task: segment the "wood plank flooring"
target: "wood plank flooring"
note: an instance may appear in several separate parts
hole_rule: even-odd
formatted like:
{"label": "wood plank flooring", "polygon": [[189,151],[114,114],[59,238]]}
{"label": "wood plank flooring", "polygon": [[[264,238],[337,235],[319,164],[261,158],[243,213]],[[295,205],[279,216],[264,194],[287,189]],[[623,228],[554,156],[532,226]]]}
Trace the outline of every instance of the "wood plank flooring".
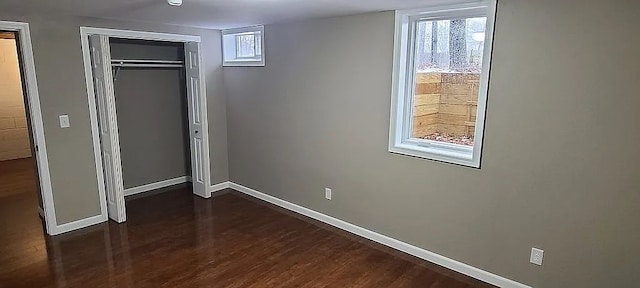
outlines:
{"label": "wood plank flooring", "polygon": [[[193,196],[187,187],[177,187],[171,191],[127,199],[128,222],[120,225],[110,222],[55,237],[45,237],[37,212],[34,191],[24,191],[0,199],[0,287],[285,287],[427,287],[431,288],[494,287],[449,270],[430,264],[408,255],[230,190],[219,194],[208,200]],[[8,185],[3,177],[1,185]]]}
{"label": "wood plank flooring", "polygon": [[25,158],[23,159],[0,161],[0,200],[5,197],[9,197],[17,194],[28,193],[32,193],[35,198],[36,196],[35,165],[33,158]]}

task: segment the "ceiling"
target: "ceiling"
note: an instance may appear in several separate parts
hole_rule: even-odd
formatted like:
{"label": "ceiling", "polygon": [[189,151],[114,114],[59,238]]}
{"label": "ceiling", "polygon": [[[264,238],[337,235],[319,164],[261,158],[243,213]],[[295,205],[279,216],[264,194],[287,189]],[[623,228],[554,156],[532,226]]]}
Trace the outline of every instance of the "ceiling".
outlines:
{"label": "ceiling", "polygon": [[170,7],[165,0],[60,0],[56,1],[28,0],[1,0],[0,5],[0,11],[19,15],[32,14],[46,14],[53,13],[65,15],[83,16],[141,22],[160,23],[196,27],[221,29],[239,27],[258,24],[268,24],[293,21],[303,19],[345,15],[388,10],[414,8],[428,5],[455,2],[460,0],[183,0],[184,4],[180,7]]}

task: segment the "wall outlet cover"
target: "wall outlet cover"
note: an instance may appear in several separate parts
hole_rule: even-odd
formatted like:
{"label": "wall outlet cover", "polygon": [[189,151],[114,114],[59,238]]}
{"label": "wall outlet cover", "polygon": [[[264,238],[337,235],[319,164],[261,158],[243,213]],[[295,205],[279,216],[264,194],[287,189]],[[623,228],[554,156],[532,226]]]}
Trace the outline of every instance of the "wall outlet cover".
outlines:
{"label": "wall outlet cover", "polygon": [[70,127],[70,123],[69,116],[67,115],[61,115],[59,116],[60,126],[62,128],[68,128]]}
{"label": "wall outlet cover", "polygon": [[530,259],[530,263],[537,265],[542,265],[544,253],[544,250],[536,248],[532,248],[531,253]]}

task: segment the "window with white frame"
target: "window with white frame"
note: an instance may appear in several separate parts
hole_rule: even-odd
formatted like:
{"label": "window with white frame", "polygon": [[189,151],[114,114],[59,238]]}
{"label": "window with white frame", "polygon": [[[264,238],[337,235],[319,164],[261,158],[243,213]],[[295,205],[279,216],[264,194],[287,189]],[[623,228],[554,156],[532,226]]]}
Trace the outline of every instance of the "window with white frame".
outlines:
{"label": "window with white frame", "polygon": [[223,50],[224,66],[264,66],[264,26],[256,26],[254,27],[250,27],[225,30],[222,32],[223,36]]}
{"label": "window with white frame", "polygon": [[445,6],[414,10],[396,11],[393,96],[389,148],[390,152],[478,168],[480,163],[488,85],[495,7],[495,0],[487,2],[476,2],[472,4]]}

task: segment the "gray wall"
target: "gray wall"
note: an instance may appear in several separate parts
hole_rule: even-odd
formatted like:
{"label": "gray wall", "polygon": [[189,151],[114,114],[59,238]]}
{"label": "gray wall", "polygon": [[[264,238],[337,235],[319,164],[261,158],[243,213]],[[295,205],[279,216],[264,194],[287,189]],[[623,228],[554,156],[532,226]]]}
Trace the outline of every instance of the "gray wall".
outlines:
{"label": "gray wall", "polygon": [[[5,15],[0,11],[0,20],[29,22],[30,26],[42,109],[57,219],[60,225],[100,214],[99,200],[89,117],[89,110],[82,58],[79,27],[84,26],[189,34],[203,36],[203,54],[207,83],[207,90],[210,126],[212,179],[214,184],[228,180],[226,125],[226,104],[222,88],[221,65],[222,60],[220,46],[221,36],[219,31],[137,23],[120,22],[96,19],[55,16]],[[69,114],[72,127],[67,129],[59,129],[57,116],[62,114]]]}
{"label": "gray wall", "polygon": [[114,59],[151,60],[160,60],[177,61],[184,60],[184,44],[173,42],[137,40],[123,39],[111,37],[110,42],[111,58]]}
{"label": "gray wall", "polygon": [[[190,163],[186,93],[184,69],[157,69],[123,68],[118,71],[117,77],[114,82],[123,173],[124,187],[129,188],[190,175]],[[182,44],[174,45],[163,43],[132,41],[123,42],[111,38],[111,55],[113,59],[183,60],[184,52]]]}
{"label": "gray wall", "polygon": [[124,185],[125,189],[184,176],[190,176],[190,164],[189,143],[187,123],[186,90],[184,83],[184,69],[123,69],[118,73],[118,77],[114,84],[115,88],[117,112]]}
{"label": "gray wall", "polygon": [[[560,1],[502,0],[499,5],[482,166],[479,170],[387,153],[392,71],[393,13],[382,13],[266,26],[266,68],[225,68],[224,79],[227,91],[230,177],[232,181],[364,227],[497,274],[537,287],[633,287],[640,283],[640,237],[639,148],[640,96],[639,44],[637,21],[640,2],[634,1]],[[530,249],[535,246],[546,250],[544,267],[528,264]],[[334,188],[333,201],[324,200],[324,187]]]}

